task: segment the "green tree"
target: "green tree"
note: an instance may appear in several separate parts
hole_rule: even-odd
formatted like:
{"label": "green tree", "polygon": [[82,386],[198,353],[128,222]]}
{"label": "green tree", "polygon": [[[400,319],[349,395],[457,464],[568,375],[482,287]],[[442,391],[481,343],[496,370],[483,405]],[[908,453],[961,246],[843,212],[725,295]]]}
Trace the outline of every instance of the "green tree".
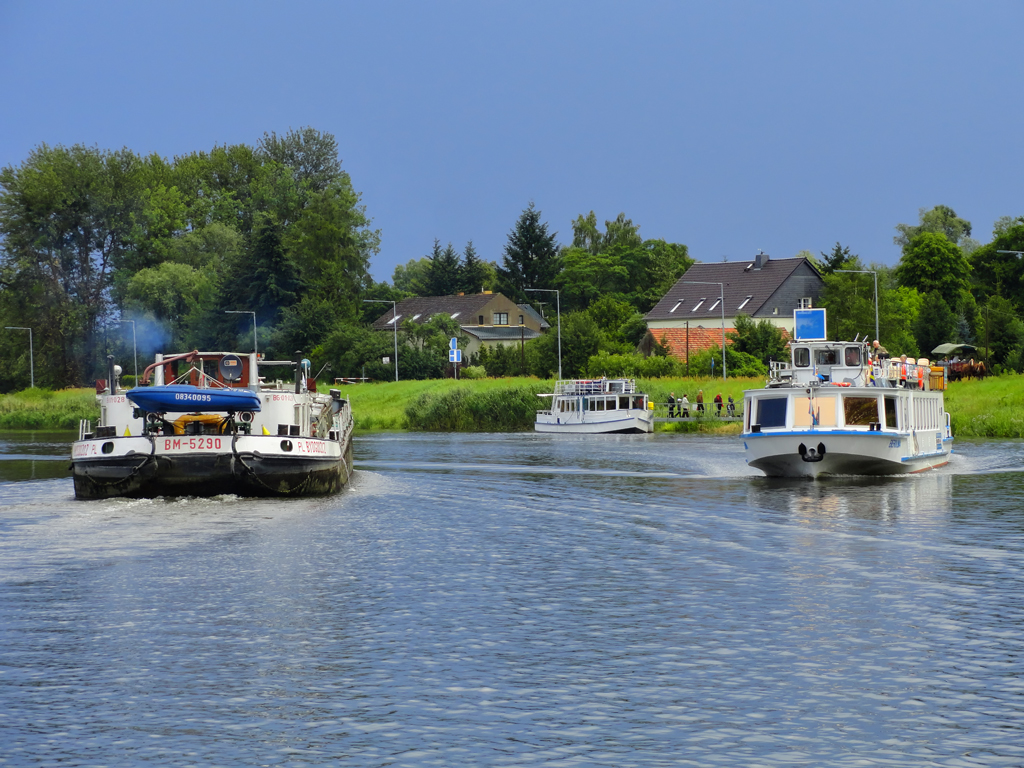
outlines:
{"label": "green tree", "polygon": [[831,252],[827,254],[824,252],[821,253],[822,260],[819,265],[819,269],[823,275],[831,274],[840,269],[862,268],[858,266],[851,266],[859,263],[859,257],[851,253],[849,247],[844,247],[837,241]]}
{"label": "green tree", "polygon": [[283,136],[279,136],[274,132],[264,133],[257,146],[257,156],[263,159],[273,161],[290,169],[299,183],[306,186],[310,191],[321,192],[326,189],[343,175],[339,158],[337,142],[333,134],[320,132],[308,126],[297,130],[291,129]]}
{"label": "green tree", "polygon": [[602,296],[611,295],[618,300],[630,303],[637,312],[648,312],[665,293],[693,263],[686,246],[657,239],[644,241],[639,234],[639,227],[621,212],[614,221],[606,221],[604,233],[598,226],[595,212],[587,214],[573,221],[574,243],[564,251],[558,283],[562,290],[564,305],[570,309],[582,310]]}
{"label": "green tree", "polygon": [[971,234],[971,223],[957,216],[953,209],[944,205],[939,205],[929,210],[923,208],[919,209],[919,225],[897,224],[896,229],[898,233],[894,238],[894,242],[905,251],[914,239],[924,233],[941,234],[952,244],[961,245]]}
{"label": "green tree", "polygon": [[430,257],[423,257],[419,259],[411,259],[404,265],[400,264],[395,267],[392,280],[395,289],[405,294],[415,296],[426,296],[430,295],[428,287],[431,264]]}
{"label": "green tree", "polygon": [[1004,364],[1009,355],[1024,343],[1024,326],[1011,302],[1001,296],[992,296],[984,306],[982,313],[984,328],[983,338],[990,351],[992,363]]}
{"label": "green tree", "polygon": [[527,301],[526,289],[552,287],[560,267],[559,251],[556,242],[556,233],[549,233],[547,224],[541,221],[541,213],[531,202],[520,216],[513,230],[509,233],[502,264],[498,271],[502,293],[517,303]]}
{"label": "green tree", "polygon": [[767,319],[756,321],[744,314],[739,314],[734,323],[735,331],[726,335],[733,341],[731,347],[734,351],[747,354],[759,360],[767,366],[769,360],[782,360],[786,358],[785,339],[780,328],[776,326]]}
{"label": "green tree", "polygon": [[1024,223],[1008,224],[997,232],[992,242],[977,249],[970,256],[974,294],[979,300],[984,301],[995,295],[1009,299],[1016,306],[1024,309],[1024,258],[1021,254],[1024,250]]}
{"label": "green tree", "polygon": [[959,307],[970,286],[971,265],[959,248],[944,235],[928,232],[922,232],[914,237],[904,249],[904,253],[894,274],[901,285],[914,288],[921,293],[937,291],[950,307]]}
{"label": "green tree", "polygon": [[927,356],[931,356],[932,350],[941,344],[951,342],[954,337],[957,326],[957,317],[942,297],[936,290],[924,295],[920,312],[913,326],[919,350]]}
{"label": "green tree", "polygon": [[427,289],[430,296],[449,296],[457,293],[460,285],[460,261],[459,256],[450,242],[442,250],[439,240],[435,239],[432,252],[429,257],[430,263],[430,270],[428,276]]}
{"label": "green tree", "polygon": [[491,289],[496,279],[496,270],[492,264],[479,258],[471,240],[464,249],[462,261],[459,272],[459,290],[468,294],[472,294]]}
{"label": "green tree", "polygon": [[114,318],[110,294],[112,274],[133,251],[133,224],[143,208],[141,160],[128,149],[112,152],[77,145],[50,147],[44,144],[34,149],[20,166],[8,166],[0,170],[0,273],[4,274],[3,315],[19,321],[13,324],[33,327],[37,369],[43,372],[39,381],[46,385],[82,384],[98,369],[103,351],[102,328]]}
{"label": "green tree", "polygon": [[194,268],[186,264],[166,262],[157,266],[140,270],[131,279],[126,286],[124,308],[135,318],[148,320],[162,327],[168,333],[164,341],[180,348],[187,346],[190,339],[190,327],[198,322],[204,313],[210,310],[216,296],[216,283],[207,270]]}

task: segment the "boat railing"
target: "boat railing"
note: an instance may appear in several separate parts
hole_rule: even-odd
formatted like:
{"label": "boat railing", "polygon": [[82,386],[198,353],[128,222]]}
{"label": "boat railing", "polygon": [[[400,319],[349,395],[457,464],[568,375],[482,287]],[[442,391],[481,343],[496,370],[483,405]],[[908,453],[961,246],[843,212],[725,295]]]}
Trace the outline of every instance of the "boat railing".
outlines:
{"label": "boat railing", "polygon": [[792,381],[793,375],[793,369],[790,361],[776,361],[772,360],[769,364],[769,382],[787,382]]}
{"label": "boat railing", "polygon": [[592,380],[560,380],[556,382],[555,395],[635,394],[636,388],[635,380],[629,379],[594,379]]}

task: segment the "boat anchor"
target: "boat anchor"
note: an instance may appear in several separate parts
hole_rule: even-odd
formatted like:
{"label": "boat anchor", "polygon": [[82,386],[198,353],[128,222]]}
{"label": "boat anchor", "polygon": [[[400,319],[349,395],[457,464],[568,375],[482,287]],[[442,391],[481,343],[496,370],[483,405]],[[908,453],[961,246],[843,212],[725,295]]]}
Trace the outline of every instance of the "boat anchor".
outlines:
{"label": "boat anchor", "polygon": [[822,460],[826,452],[826,449],[823,443],[819,443],[816,448],[812,447],[808,449],[802,442],[797,449],[803,461],[808,462],[817,462]]}

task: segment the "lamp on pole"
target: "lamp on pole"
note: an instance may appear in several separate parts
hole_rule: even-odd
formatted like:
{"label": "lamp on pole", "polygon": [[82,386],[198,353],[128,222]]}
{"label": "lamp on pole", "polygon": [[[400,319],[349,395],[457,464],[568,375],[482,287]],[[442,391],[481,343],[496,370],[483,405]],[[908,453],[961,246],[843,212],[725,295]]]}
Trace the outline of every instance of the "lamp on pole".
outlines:
{"label": "lamp on pole", "polygon": [[137,353],[136,334],[135,320],[128,320],[126,321],[120,321],[121,324],[131,324],[133,328],[133,352],[134,362],[135,384],[138,387]]}
{"label": "lamp on pole", "polygon": [[558,345],[558,379],[562,380],[562,359],[560,335],[560,291],[555,289],[526,288],[525,291],[538,292],[556,292],[556,305]]}
{"label": "lamp on pole", "polygon": [[393,324],[394,332],[395,375],[395,381],[399,381],[398,368],[398,358],[397,335],[397,305],[395,301],[391,300],[365,300],[364,298],[363,303],[390,303],[393,307],[393,316],[391,322]]}
{"label": "lamp on pole", "polygon": [[255,311],[246,311],[228,310],[224,313],[233,314],[251,314],[253,318],[254,340],[254,354],[258,360],[258,345],[257,336],[256,313]]}
{"label": "lamp on pole", "polygon": [[724,283],[720,282],[690,281],[682,281],[686,284],[717,285],[720,287],[720,295],[719,299],[721,310],[722,349],[722,362],[723,382],[727,377],[725,349],[725,334],[724,311]]}
{"label": "lamp on pole", "polygon": [[877,272],[872,270],[850,270],[836,269],[835,272],[853,273],[872,274],[874,278],[874,292],[875,314],[875,333],[874,340],[879,340],[879,324],[878,303],[877,280]]}
{"label": "lamp on pole", "polygon": [[34,359],[33,352],[32,329],[28,327],[22,327],[6,326],[5,328],[9,330],[27,330],[29,334],[30,354],[30,384],[31,388],[34,388]]}

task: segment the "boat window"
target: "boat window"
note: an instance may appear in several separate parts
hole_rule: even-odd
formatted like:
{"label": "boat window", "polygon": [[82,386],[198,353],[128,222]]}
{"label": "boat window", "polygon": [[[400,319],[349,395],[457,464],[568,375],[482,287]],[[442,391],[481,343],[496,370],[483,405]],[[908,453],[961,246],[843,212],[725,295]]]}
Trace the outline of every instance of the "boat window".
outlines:
{"label": "boat window", "polygon": [[877,399],[873,397],[844,397],[844,416],[846,425],[867,425],[879,421],[879,416]]}
{"label": "boat window", "polygon": [[816,365],[837,365],[837,355],[835,350],[831,349],[820,349],[816,351]]}
{"label": "boat window", "polygon": [[897,398],[894,396],[887,396],[884,398],[885,422],[885,428],[890,429],[898,429],[897,406]]}
{"label": "boat window", "polygon": [[794,365],[797,367],[810,367],[810,352],[808,348],[804,347],[797,347],[794,351]]}
{"label": "boat window", "polygon": [[807,397],[800,397],[794,401],[794,412],[793,423],[795,427],[809,427],[813,426],[830,427],[836,427],[837,405],[835,396],[828,396],[814,395]]}
{"label": "boat window", "polygon": [[861,363],[860,348],[856,347],[845,347],[845,355],[844,362],[847,367],[859,367]]}
{"label": "boat window", "polygon": [[757,399],[757,423],[763,428],[769,428],[784,427],[786,424],[787,397],[775,397],[773,398],[761,398]]}
{"label": "boat window", "polygon": [[596,409],[599,411],[605,411],[605,403],[604,398],[597,398],[596,401]]}
{"label": "boat window", "polygon": [[638,396],[633,396],[633,403],[632,407],[635,409],[643,409],[644,407],[643,396],[642,395]]}
{"label": "boat window", "polygon": [[630,398],[627,396],[623,396],[619,398],[618,408],[625,410],[629,409],[629,402]]}

